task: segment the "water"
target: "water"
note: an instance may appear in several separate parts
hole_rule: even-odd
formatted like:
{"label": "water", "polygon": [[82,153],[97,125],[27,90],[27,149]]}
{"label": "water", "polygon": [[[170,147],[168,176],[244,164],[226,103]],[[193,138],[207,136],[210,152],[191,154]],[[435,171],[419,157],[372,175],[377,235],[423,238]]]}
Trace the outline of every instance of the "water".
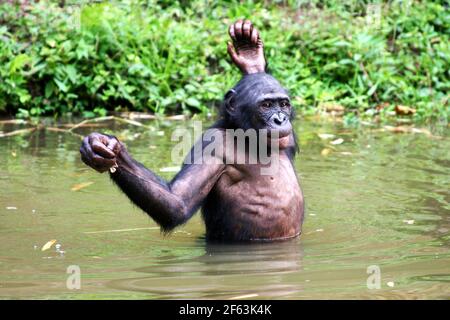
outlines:
{"label": "water", "polygon": [[[153,222],[129,202],[110,181],[107,175],[101,175],[84,166],[79,159],[79,137],[66,133],[40,130],[28,135],[0,138],[0,298],[72,299],[110,298],[139,299],[183,298],[324,299],[450,299],[450,138],[446,127],[431,136],[421,133],[396,134],[368,126],[360,129],[348,129],[337,123],[325,121],[309,121],[298,119],[296,130],[300,138],[301,151],[295,162],[306,198],[306,218],[300,239],[281,243],[250,245],[207,245],[204,240],[204,228],[199,214],[169,236],[163,236]],[[117,134],[125,142],[133,156],[167,179],[174,175],[170,148],[176,144],[169,139],[175,127],[188,128],[192,122],[164,122],[150,121],[147,128],[106,123],[104,128],[80,128],[75,131],[83,135],[95,130]],[[67,288],[67,268],[72,265],[80,266],[81,274],[81,288],[75,291]],[[381,273],[381,288],[369,290],[366,285],[369,266],[379,266]],[[41,247],[52,239],[57,240],[50,249],[42,252]],[[334,134],[335,138],[324,140],[317,136],[322,133]],[[0,131],[10,131],[21,126],[2,125]],[[332,145],[328,142],[338,138],[345,139],[341,145]]]}

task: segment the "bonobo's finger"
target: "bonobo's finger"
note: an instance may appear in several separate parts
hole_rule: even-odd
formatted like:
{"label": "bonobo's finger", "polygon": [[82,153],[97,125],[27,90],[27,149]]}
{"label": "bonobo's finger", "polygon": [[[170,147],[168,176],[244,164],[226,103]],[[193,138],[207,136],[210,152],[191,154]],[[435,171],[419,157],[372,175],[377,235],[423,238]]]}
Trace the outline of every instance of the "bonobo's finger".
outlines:
{"label": "bonobo's finger", "polygon": [[88,163],[87,163],[90,167],[92,164],[92,157],[94,153],[89,142],[89,137],[85,137],[83,140],[82,145],[80,149],[80,152],[83,158],[84,155],[84,157]]}
{"label": "bonobo's finger", "polygon": [[90,159],[88,159],[88,161],[90,160],[91,165],[94,169],[100,172],[103,172],[114,166],[116,164],[116,160],[114,159],[107,159],[100,156],[94,153],[90,154]]}
{"label": "bonobo's finger", "polygon": [[92,152],[89,142],[89,137],[84,137],[80,148],[80,153],[83,155],[87,158],[89,158],[88,155],[91,151]]}
{"label": "bonobo's finger", "polygon": [[96,165],[83,154],[81,156],[81,160],[88,166],[92,168],[97,171],[97,172],[102,173],[108,170],[109,168]]}
{"label": "bonobo's finger", "polygon": [[247,39],[250,38],[251,31],[251,27],[252,25],[250,21],[251,20],[245,20],[243,24],[242,30],[243,32],[243,38]]}
{"label": "bonobo's finger", "polygon": [[115,159],[108,159],[104,158],[97,154],[93,151],[89,142],[89,137],[86,137],[83,141],[80,149],[81,157],[82,161],[86,164],[99,172],[103,172],[107,170],[111,167],[115,165],[116,161]]}
{"label": "bonobo's finger", "polygon": [[227,50],[229,54],[233,61],[234,62],[236,63],[237,59],[238,61],[238,56],[232,43],[230,42],[228,42],[227,46]]}
{"label": "bonobo's finger", "polygon": [[243,22],[242,20],[238,20],[235,24],[235,26],[234,26],[236,38],[238,41],[241,40],[242,36],[242,28]]}
{"label": "bonobo's finger", "polygon": [[91,147],[94,152],[99,155],[105,158],[109,158],[110,159],[115,157],[115,153],[110,149],[103,143],[98,139],[93,139],[91,142]]}
{"label": "bonobo's finger", "polygon": [[116,160],[114,159],[109,159],[103,158],[97,155],[94,155],[92,158],[93,168],[98,171],[101,172],[103,172],[108,170],[115,165],[116,165]]}
{"label": "bonobo's finger", "polygon": [[234,42],[238,39],[236,39],[235,31],[235,27],[233,23],[231,26],[230,24],[229,30],[229,34],[233,42]]}
{"label": "bonobo's finger", "polygon": [[107,143],[108,137],[103,134],[95,132],[88,135],[88,138],[90,144],[97,140],[103,144],[106,145]]}
{"label": "bonobo's finger", "polygon": [[93,152],[89,143],[89,137],[85,137],[83,140],[82,145],[80,149],[81,157],[82,161],[87,165],[91,167],[93,167],[93,164],[91,159],[92,157]]}
{"label": "bonobo's finger", "polygon": [[258,43],[259,33],[258,31],[254,26],[251,33],[251,41],[253,44],[257,44]]}
{"label": "bonobo's finger", "polygon": [[119,142],[115,137],[111,137],[109,140],[107,147],[107,148],[113,152],[115,156],[120,152],[121,148],[121,146]]}

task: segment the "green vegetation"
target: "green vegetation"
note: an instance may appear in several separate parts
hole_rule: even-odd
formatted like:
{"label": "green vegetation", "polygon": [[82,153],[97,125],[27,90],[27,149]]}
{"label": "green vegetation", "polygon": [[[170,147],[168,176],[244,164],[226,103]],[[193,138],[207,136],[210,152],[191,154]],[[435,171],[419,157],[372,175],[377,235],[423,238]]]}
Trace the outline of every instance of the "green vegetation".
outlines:
{"label": "green vegetation", "polygon": [[66,0],[62,9],[52,1],[41,0],[26,7],[7,3],[0,4],[0,111],[24,117],[54,114],[81,114],[86,117],[103,115],[109,110],[133,110],[159,113],[204,112],[220,101],[225,91],[239,79],[239,73],[230,63],[226,53],[227,25],[239,17],[250,17],[259,28],[265,41],[270,70],[289,89],[299,110],[310,113],[325,108],[344,108],[350,119],[356,115],[370,117],[377,113],[390,114],[397,104],[414,108],[415,120],[437,120],[448,122],[450,111],[448,100],[450,89],[450,13],[448,1],[387,1],[383,2],[358,0],[288,1],[178,1],[134,0],[97,3]]}

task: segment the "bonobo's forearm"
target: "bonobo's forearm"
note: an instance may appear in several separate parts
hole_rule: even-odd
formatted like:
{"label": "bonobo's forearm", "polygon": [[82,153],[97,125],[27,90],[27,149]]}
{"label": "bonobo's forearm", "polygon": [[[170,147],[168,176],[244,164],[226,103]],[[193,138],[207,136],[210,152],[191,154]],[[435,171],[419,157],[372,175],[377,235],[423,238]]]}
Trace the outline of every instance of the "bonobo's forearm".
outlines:
{"label": "bonobo's forearm", "polygon": [[115,172],[110,174],[112,179],[133,202],[155,220],[163,230],[168,231],[185,222],[194,214],[217,180],[220,175],[220,171],[221,167],[217,165],[190,165],[183,168],[169,184],[137,161],[134,161],[124,148],[117,157],[117,163],[118,167]]}
{"label": "bonobo's forearm", "polygon": [[117,163],[118,167],[115,172],[110,174],[111,178],[130,199],[139,207],[148,214],[165,230],[169,230],[186,221],[186,208],[181,198],[172,193],[168,184],[142,165],[130,157],[126,150],[123,150],[117,158]]}

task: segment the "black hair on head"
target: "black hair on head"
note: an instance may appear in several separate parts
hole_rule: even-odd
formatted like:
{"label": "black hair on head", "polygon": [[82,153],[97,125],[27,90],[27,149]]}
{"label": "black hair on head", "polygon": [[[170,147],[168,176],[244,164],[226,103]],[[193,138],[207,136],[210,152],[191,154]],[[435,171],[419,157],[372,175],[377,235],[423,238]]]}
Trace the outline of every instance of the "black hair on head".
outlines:
{"label": "black hair on head", "polygon": [[229,127],[238,119],[240,120],[245,119],[248,114],[246,109],[254,105],[265,96],[272,94],[281,94],[288,97],[288,93],[274,77],[266,73],[256,73],[252,74],[244,75],[242,79],[230,90],[226,93],[221,109],[221,115],[222,121],[226,122],[222,125]]}

